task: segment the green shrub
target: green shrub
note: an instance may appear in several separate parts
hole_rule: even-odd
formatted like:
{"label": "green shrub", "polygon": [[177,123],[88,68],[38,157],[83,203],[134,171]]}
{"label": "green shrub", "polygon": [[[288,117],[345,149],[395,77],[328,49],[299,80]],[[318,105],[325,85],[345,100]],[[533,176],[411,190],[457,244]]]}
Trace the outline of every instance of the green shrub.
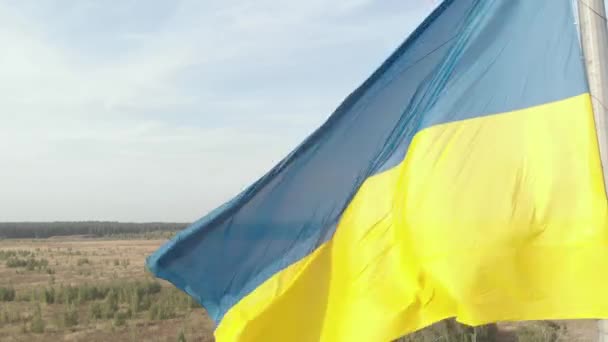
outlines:
{"label": "green shrub", "polygon": [[48,288],[45,288],[43,297],[46,304],[51,304],[55,303],[55,289],[52,287]]}
{"label": "green shrub", "polygon": [[27,265],[27,260],[11,257],[5,262],[5,265],[9,268],[26,267]]}
{"label": "green shrub", "polygon": [[79,317],[77,309],[74,305],[70,304],[66,305],[66,309],[63,314],[63,323],[65,327],[72,327],[78,325],[79,321],[78,319]]}
{"label": "green shrub", "polygon": [[179,334],[178,335],[177,342],[186,342],[186,340],[185,335],[183,330],[180,330]]}
{"label": "green shrub", "polygon": [[101,303],[97,302],[94,303],[93,302],[89,308],[89,315],[93,320],[101,319],[103,318],[104,308]]}
{"label": "green shrub", "polygon": [[118,304],[118,294],[113,290],[115,289],[111,289],[108,293],[104,301],[103,312],[104,310],[104,317],[108,318],[109,319],[113,318],[116,313],[117,312],[119,307]]}
{"label": "green shrub", "polygon": [[77,265],[80,266],[87,264],[90,265],[91,263],[88,258],[79,258],[77,261]]}
{"label": "green shrub", "polygon": [[150,307],[149,314],[149,320],[164,320],[171,319],[176,317],[176,313],[174,307],[170,305],[165,301],[158,302],[160,303],[155,303]]}
{"label": "green shrub", "polygon": [[78,299],[78,288],[76,287],[69,286],[65,287],[61,285],[58,290],[55,297],[55,301],[59,303],[73,304],[77,303]]}
{"label": "green shrub", "polygon": [[78,274],[84,276],[90,276],[92,273],[93,272],[89,269],[80,269],[79,271],[78,269]]}
{"label": "green shrub", "polygon": [[24,250],[0,250],[0,260],[6,260],[10,258],[23,257],[27,257],[32,255],[34,254],[30,251]]}
{"label": "green shrub", "polygon": [[30,329],[33,333],[35,333],[39,334],[44,333],[45,329],[45,322],[42,316],[41,311],[40,305],[37,305],[31,322]]}
{"label": "green shrub", "polygon": [[155,294],[160,292],[161,290],[161,284],[157,281],[152,281],[147,284],[147,293],[150,294]]}
{"label": "green shrub", "polygon": [[121,311],[117,311],[114,315],[113,325],[119,327],[119,326],[123,326],[126,324],[126,320],[130,314],[129,312]]}
{"label": "green shrub", "polygon": [[151,300],[150,295],[146,294],[144,294],[141,299],[139,305],[141,311],[147,310],[150,309],[152,302],[151,304]]}
{"label": "green shrub", "polygon": [[23,259],[16,257],[11,257],[6,260],[5,265],[9,268],[25,268],[29,271],[37,270],[42,270],[48,266],[48,259],[41,259],[39,260],[32,257],[28,259]]}
{"label": "green shrub", "polygon": [[78,287],[78,299],[80,303],[83,303],[93,299],[96,288],[95,287],[91,287],[87,284],[86,283]]}
{"label": "green shrub", "polygon": [[560,326],[552,322],[544,321],[539,321],[537,322],[530,322],[527,324],[523,325],[517,329],[516,333],[518,341],[525,342],[552,342],[560,340],[560,336],[562,332]]}
{"label": "green shrub", "polygon": [[15,300],[16,292],[15,294],[15,289],[11,287],[0,287],[0,301],[6,302],[13,301]]}
{"label": "green shrub", "polygon": [[10,251],[0,250],[0,260],[5,260],[11,257],[17,256],[15,255],[17,254],[13,251]]}
{"label": "green shrub", "polygon": [[136,313],[141,311],[141,296],[139,292],[134,290],[131,296],[129,305],[132,312]]}
{"label": "green shrub", "polygon": [[28,291],[20,291],[18,294],[17,292],[16,301],[25,302],[36,301],[38,297],[36,291],[32,289]]}
{"label": "green shrub", "polygon": [[16,256],[16,253],[14,251],[10,251],[0,250],[0,260],[5,260],[11,257]]}
{"label": "green shrub", "polygon": [[1,314],[0,317],[0,322],[8,324],[12,324],[20,322],[22,320],[21,315],[17,310],[13,310],[3,309]]}
{"label": "green shrub", "polygon": [[40,270],[45,269],[48,265],[48,260],[46,259],[42,259],[38,260],[33,258],[30,258],[27,262],[27,264],[26,269],[30,271],[37,270],[35,269]]}
{"label": "green shrub", "polygon": [[159,316],[160,306],[158,303],[154,303],[150,308],[148,312],[148,319],[151,320],[157,320]]}

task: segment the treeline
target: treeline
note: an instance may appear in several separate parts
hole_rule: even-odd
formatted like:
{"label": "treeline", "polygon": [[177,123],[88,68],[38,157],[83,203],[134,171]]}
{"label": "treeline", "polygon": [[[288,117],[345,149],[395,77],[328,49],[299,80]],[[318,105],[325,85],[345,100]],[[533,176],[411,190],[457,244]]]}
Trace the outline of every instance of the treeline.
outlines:
{"label": "treeline", "polygon": [[0,238],[7,239],[19,239],[48,238],[60,236],[75,236],[73,235],[96,237],[127,236],[132,235],[171,235],[165,233],[173,233],[183,229],[189,224],[185,223],[132,223],[89,221],[85,222],[0,222]]}

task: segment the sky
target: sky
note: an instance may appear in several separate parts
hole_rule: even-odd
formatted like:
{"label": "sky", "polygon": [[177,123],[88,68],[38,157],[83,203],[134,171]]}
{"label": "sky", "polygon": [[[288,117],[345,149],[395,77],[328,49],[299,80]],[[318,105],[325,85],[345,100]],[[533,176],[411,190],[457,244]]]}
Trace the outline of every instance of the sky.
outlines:
{"label": "sky", "polygon": [[247,0],[114,0],[15,1],[0,0],[0,221],[62,221],[66,220],[159,221],[191,222],[228,200],[264,174],[327,119],[344,98],[362,83],[436,5],[435,0],[309,0],[305,1]]}

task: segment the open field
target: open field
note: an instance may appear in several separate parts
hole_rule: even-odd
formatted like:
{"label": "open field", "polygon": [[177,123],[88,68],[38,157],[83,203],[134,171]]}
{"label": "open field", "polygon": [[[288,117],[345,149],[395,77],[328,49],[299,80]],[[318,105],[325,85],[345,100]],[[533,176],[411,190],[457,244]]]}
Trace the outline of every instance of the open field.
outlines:
{"label": "open field", "polygon": [[[152,278],[144,269],[144,259],[160,246],[163,240],[129,239],[125,240],[92,239],[77,237],[61,237],[48,239],[16,240],[12,239],[0,240],[0,341],[213,341],[213,324],[202,309],[187,296],[165,282]],[[595,326],[593,321],[573,322],[533,322],[514,324],[500,323],[496,338],[488,337],[492,331],[487,328],[469,329],[456,324],[443,322],[401,340],[404,341],[515,341],[535,342],[546,341],[592,341]]]}
{"label": "open field", "polygon": [[161,244],[161,240],[119,240],[61,239],[22,240],[0,240],[0,341],[178,341],[181,334],[188,341],[212,341],[212,323],[201,308],[169,284],[153,279],[144,269],[144,259]]}

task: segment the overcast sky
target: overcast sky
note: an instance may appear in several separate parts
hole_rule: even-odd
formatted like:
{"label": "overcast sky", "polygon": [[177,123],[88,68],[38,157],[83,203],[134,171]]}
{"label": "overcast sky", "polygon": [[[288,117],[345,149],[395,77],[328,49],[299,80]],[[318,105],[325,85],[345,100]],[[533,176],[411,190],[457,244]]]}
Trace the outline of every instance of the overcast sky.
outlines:
{"label": "overcast sky", "polygon": [[0,207],[0,221],[99,220],[141,221],[193,221],[227,200],[261,176],[325,120],[341,101],[374,71],[436,5],[439,0],[278,0],[44,0],[34,1],[0,0]]}
{"label": "overcast sky", "polygon": [[433,7],[434,0],[309,0],[305,1],[247,0],[141,0],[91,1],[87,0],[37,1],[0,0],[0,205],[0,221],[95,220],[146,221],[192,221],[229,199],[262,175],[324,121],[351,90],[358,86],[406,37]]}

